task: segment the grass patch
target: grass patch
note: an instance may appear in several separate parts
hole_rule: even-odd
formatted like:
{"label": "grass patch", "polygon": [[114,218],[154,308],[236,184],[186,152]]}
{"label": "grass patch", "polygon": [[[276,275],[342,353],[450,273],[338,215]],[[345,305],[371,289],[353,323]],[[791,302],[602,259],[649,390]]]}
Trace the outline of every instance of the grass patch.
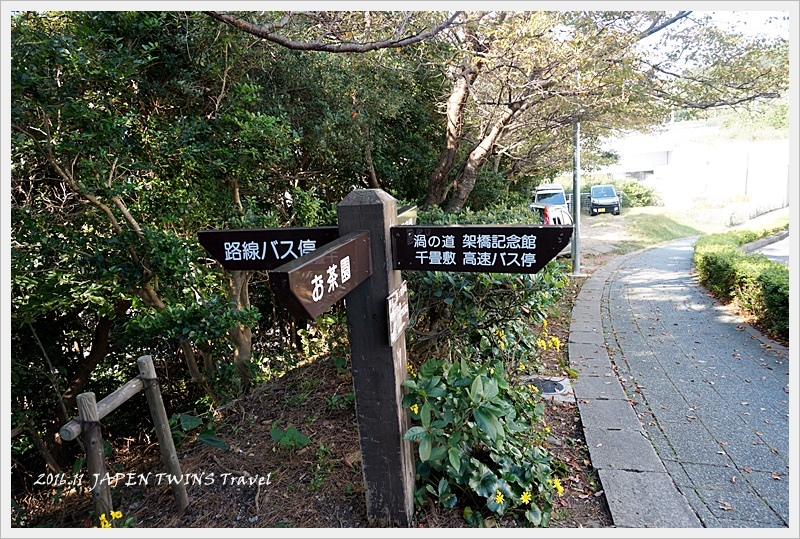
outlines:
{"label": "grass patch", "polygon": [[686,222],[689,220],[677,214],[667,213],[663,211],[653,211],[649,208],[631,208],[626,218],[629,224],[629,228],[632,232],[644,246],[686,237],[704,235],[709,231],[703,229],[702,225]]}

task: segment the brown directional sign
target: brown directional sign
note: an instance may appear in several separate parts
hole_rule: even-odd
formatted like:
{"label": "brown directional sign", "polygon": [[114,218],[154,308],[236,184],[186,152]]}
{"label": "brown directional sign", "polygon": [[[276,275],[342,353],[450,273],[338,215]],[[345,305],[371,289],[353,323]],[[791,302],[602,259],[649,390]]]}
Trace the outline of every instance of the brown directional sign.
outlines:
{"label": "brown directional sign", "polygon": [[368,231],[356,231],[337,239],[319,248],[313,252],[286,263],[269,272],[271,287],[278,297],[279,301],[297,318],[316,318],[330,307],[341,299],[372,274],[372,266]]}
{"label": "brown directional sign", "polygon": [[338,226],[325,226],[324,227],[261,229],[207,230],[197,232],[199,242],[226,270],[270,270],[313,251],[339,237]]}
{"label": "brown directional sign", "polygon": [[536,273],[558,254],[568,244],[573,232],[573,226],[533,225],[472,225],[468,226],[452,225],[448,226],[391,226],[393,269],[402,270],[516,273]]}

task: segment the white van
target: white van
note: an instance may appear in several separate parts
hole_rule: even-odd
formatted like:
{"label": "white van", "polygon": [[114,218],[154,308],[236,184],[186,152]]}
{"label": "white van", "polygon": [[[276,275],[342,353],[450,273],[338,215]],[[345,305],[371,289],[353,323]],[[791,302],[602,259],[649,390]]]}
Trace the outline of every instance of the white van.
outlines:
{"label": "white van", "polygon": [[533,202],[530,206],[531,210],[544,213],[544,208],[547,208],[548,223],[543,219],[543,224],[562,225],[573,225],[572,215],[569,210],[564,189],[560,184],[554,184],[542,184],[536,187],[534,191],[534,198]]}

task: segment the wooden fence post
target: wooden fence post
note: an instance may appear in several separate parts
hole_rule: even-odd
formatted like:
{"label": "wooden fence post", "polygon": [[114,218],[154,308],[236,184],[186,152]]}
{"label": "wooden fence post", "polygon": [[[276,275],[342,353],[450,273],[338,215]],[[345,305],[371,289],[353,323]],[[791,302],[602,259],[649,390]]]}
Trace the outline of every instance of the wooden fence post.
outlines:
{"label": "wooden fence post", "polygon": [[371,526],[410,526],[413,517],[414,463],[413,445],[402,438],[410,426],[408,411],[402,408],[403,389],[400,384],[407,378],[405,338],[402,333],[394,343],[389,343],[388,298],[402,283],[401,271],[393,270],[390,229],[397,221],[396,199],[380,189],[353,190],[337,206],[340,237],[355,231],[369,230],[373,275],[349,293],[345,298],[357,416],[358,420],[368,518]]}
{"label": "wooden fence post", "polygon": [[169,423],[151,356],[147,355],[138,358],[137,362],[149,407],[159,442],[159,446],[163,462],[171,478],[170,483],[179,511],[183,512],[188,506],[188,498],[185,484],[170,428]]}
{"label": "wooden fence post", "polygon": [[104,449],[95,396],[94,392],[85,392],[76,397],[79,417],[82,427],[82,433],[87,459],[87,467],[91,483],[92,497],[97,518],[104,514],[109,519],[113,507],[105,460]]}

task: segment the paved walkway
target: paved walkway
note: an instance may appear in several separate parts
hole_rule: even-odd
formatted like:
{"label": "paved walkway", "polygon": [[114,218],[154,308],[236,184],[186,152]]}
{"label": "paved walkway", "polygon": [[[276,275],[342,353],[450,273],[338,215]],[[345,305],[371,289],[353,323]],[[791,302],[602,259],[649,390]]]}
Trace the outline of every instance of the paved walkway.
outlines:
{"label": "paved walkway", "polygon": [[[580,372],[573,384],[593,464],[598,471],[616,527],[788,528],[789,524],[789,351],[741,322],[700,287],[690,271],[694,237],[620,256],[594,272],[583,286],[574,306],[569,348],[571,366]],[[798,526],[796,513],[791,526]]]}

